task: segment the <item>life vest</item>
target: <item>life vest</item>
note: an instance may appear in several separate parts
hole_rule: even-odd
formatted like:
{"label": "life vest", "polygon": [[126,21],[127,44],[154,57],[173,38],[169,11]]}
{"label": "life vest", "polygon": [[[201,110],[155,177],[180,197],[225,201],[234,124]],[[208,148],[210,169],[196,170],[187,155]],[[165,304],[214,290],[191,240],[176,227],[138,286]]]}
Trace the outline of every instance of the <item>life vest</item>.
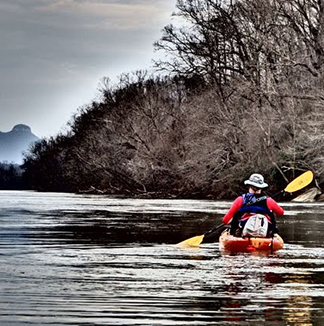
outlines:
{"label": "life vest", "polygon": [[245,219],[250,217],[251,215],[258,214],[262,214],[266,216],[268,218],[269,222],[272,222],[273,213],[271,212],[267,206],[267,196],[266,196],[262,194],[257,194],[247,193],[242,195],[243,198],[243,202],[241,208],[235,213],[235,217],[239,220]]}

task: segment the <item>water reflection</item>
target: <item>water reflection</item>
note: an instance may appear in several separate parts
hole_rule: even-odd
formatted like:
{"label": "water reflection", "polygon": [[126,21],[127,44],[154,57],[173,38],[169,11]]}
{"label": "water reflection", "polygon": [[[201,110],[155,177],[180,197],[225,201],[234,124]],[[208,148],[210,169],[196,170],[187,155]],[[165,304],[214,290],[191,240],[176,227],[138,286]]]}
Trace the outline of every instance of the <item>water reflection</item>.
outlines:
{"label": "water reflection", "polygon": [[200,248],[192,249],[179,248],[171,245],[194,235],[200,234],[220,223],[223,213],[229,206],[230,202],[146,200],[135,200],[61,194],[14,193],[2,192],[0,196],[1,209],[0,216],[0,325],[213,325],[258,325],[262,322],[271,325],[321,325],[324,320],[323,310],[324,306],[324,246],[320,235],[323,230],[322,205],[286,205],[287,217],[278,221],[281,233],[286,242],[285,248],[273,254],[262,255],[240,254],[234,255],[220,254],[216,241],[220,233],[213,234]]}

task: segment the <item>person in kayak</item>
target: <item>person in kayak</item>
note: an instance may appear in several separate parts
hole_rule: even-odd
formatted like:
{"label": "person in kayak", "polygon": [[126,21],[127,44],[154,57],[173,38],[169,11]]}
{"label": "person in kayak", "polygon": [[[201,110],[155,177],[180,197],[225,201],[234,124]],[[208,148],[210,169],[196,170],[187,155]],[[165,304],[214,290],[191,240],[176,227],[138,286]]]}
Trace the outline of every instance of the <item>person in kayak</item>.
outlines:
{"label": "person in kayak", "polygon": [[258,214],[264,215],[267,219],[269,223],[269,227],[267,236],[271,236],[277,232],[275,217],[275,215],[283,216],[284,212],[283,208],[278,205],[276,201],[262,193],[262,190],[268,186],[268,184],[264,182],[264,177],[260,174],[254,173],[248,178],[250,179],[244,181],[244,185],[248,185],[248,192],[236,198],[231,207],[224,217],[222,222],[225,224],[231,223],[231,227],[230,234],[240,237],[245,224],[251,216]]}

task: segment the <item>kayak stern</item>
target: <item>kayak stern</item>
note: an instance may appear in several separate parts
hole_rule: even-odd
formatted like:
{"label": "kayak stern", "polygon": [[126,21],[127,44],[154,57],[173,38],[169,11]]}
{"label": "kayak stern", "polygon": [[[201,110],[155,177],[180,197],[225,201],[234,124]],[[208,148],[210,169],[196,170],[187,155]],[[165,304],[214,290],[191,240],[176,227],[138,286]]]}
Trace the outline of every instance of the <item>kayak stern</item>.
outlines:
{"label": "kayak stern", "polygon": [[253,252],[258,251],[273,252],[282,249],[284,244],[283,239],[277,234],[272,238],[261,238],[253,237],[249,238],[247,237],[243,238],[234,236],[229,234],[228,230],[226,230],[220,235],[219,242],[220,250],[226,252]]}

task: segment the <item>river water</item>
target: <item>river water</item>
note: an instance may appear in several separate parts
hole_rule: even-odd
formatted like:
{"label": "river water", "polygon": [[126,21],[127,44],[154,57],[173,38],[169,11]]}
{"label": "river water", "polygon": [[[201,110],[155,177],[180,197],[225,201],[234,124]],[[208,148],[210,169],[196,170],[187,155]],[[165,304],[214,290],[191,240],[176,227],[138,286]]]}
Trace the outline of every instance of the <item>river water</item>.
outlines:
{"label": "river water", "polygon": [[244,325],[324,325],[324,204],[302,204],[282,203],[287,216],[277,219],[280,232],[285,241],[285,248],[272,255],[237,254],[231,255],[220,253],[218,247],[219,231],[212,235],[197,249],[177,248],[174,244],[189,237],[201,234],[218,224],[231,203],[226,201],[178,200],[152,200],[111,198],[103,196],[26,192],[0,192],[0,325]]}

